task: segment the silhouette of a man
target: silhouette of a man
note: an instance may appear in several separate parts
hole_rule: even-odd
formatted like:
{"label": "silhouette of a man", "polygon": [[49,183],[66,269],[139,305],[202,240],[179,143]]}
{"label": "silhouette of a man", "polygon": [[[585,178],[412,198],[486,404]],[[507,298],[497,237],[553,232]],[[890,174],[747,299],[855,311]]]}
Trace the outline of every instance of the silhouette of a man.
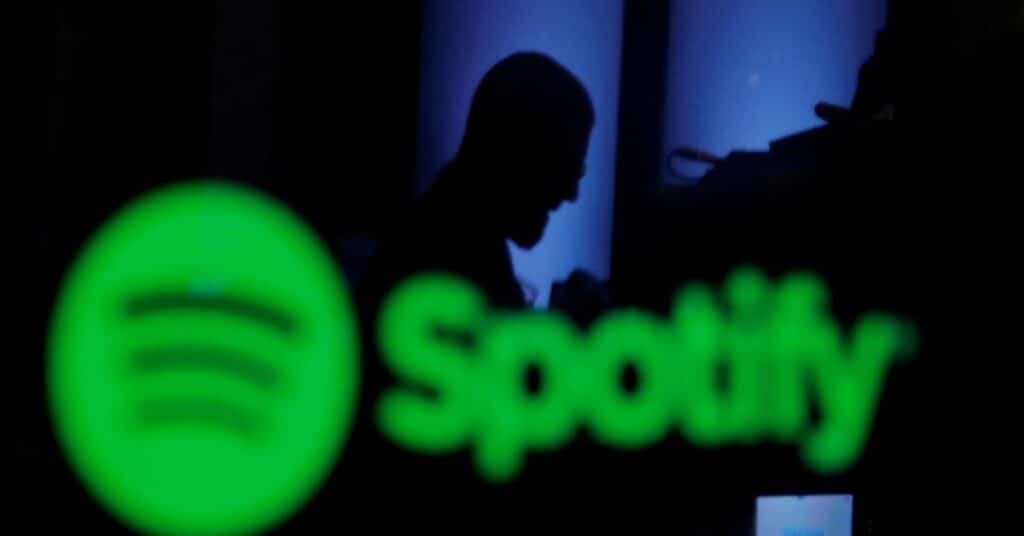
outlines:
{"label": "silhouette of a man", "polygon": [[517,53],[499,62],[487,72],[474,94],[462,142],[455,158],[448,163],[408,217],[382,244],[370,268],[368,290],[371,299],[378,302],[395,284],[416,273],[440,271],[466,278],[486,293],[493,307],[520,308],[527,304],[513,271],[506,240],[528,249],[539,243],[548,221],[548,215],[566,201],[576,200],[594,119],[594,109],[586,89],[569,71],[547,56],[537,53]]}

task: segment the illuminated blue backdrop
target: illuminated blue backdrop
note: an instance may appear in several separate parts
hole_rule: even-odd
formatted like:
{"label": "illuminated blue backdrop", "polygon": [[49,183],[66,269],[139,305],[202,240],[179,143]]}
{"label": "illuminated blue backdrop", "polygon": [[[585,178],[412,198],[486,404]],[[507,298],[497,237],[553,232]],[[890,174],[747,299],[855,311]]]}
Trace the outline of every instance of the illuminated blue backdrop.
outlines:
{"label": "illuminated blue backdrop", "polygon": [[421,191],[427,188],[438,171],[458,151],[472,94],[485,72],[504,57],[521,50],[543,51],[570,69],[590,91],[597,117],[587,160],[587,174],[581,184],[578,202],[564,205],[553,215],[543,240],[530,252],[511,246],[515,272],[539,291],[538,305],[546,305],[551,281],[566,277],[573,268],[582,267],[605,279],[609,275],[623,7],[621,0],[575,0],[571,1],[529,0],[505,1],[492,0],[472,1],[434,0],[425,3],[418,132],[417,185]]}
{"label": "illuminated blue backdrop", "polygon": [[[552,216],[545,238],[530,252],[511,246],[515,271],[540,291],[538,305],[546,304],[551,281],[566,276],[573,267],[582,267],[605,279],[609,271],[623,11],[621,0],[485,0],[477,1],[433,0],[425,4],[418,126],[417,186],[425,191],[440,168],[457,152],[473,91],[487,69],[512,52],[531,49],[549,54],[572,70],[590,91],[598,114],[578,202],[563,207]],[[820,100],[846,105],[853,99],[859,65],[871,55],[875,34],[885,23],[885,0],[674,0],[671,4],[663,153],[682,144],[722,154],[738,149],[766,149],[770,140],[820,124],[813,114],[813,105]],[[703,173],[699,167],[685,171]]]}
{"label": "illuminated blue backdrop", "polygon": [[[822,124],[813,114],[813,105],[820,100],[847,106],[853,98],[859,66],[871,55],[876,32],[885,25],[886,0],[674,0],[671,5],[668,63],[662,154],[682,144],[724,155],[732,150],[765,150],[772,139]],[[705,170],[697,164],[677,166],[682,172],[699,175]]]}

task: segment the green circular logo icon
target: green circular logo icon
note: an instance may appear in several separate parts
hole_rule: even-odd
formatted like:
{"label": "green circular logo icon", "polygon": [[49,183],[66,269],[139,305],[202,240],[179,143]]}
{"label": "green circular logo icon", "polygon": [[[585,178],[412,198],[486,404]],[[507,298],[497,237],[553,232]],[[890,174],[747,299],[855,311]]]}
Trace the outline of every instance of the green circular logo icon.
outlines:
{"label": "green circular logo icon", "polygon": [[341,451],[353,420],[359,379],[356,319],[339,271],[313,231],[283,205],[248,188],[217,180],[173,185],[140,198],[117,213],[95,233],[71,267],[58,298],[51,326],[48,371],[50,405],[58,438],[74,470],[98,501],[124,523],[147,532],[190,534],[233,533],[270,529],[298,510],[320,487]]}

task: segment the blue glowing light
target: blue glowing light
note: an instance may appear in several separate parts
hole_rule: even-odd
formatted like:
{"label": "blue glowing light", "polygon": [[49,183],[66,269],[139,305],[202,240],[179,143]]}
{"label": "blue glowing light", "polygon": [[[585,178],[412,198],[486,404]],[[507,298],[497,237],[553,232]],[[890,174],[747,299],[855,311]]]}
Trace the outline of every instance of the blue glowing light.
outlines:
{"label": "blue glowing light", "polygon": [[596,110],[596,121],[586,162],[587,174],[581,183],[578,200],[553,213],[543,240],[529,252],[510,245],[515,272],[539,292],[535,305],[547,305],[551,281],[566,277],[573,268],[583,267],[602,279],[609,276],[623,9],[621,0],[575,0],[571,1],[521,0],[516,2],[435,0],[425,4],[418,131],[417,188],[425,191],[442,166],[457,153],[473,92],[487,69],[514,52],[528,50],[546,53],[571,70],[589,90]]}
{"label": "blue glowing light", "polygon": [[[886,0],[676,0],[671,4],[669,49],[662,154],[683,145],[723,155],[734,150],[766,150],[771,140],[822,124],[812,113],[817,101],[849,106],[855,91],[859,66],[872,54],[875,35],[885,25]],[[682,164],[676,168],[689,175],[700,175],[705,169],[699,164]]]}

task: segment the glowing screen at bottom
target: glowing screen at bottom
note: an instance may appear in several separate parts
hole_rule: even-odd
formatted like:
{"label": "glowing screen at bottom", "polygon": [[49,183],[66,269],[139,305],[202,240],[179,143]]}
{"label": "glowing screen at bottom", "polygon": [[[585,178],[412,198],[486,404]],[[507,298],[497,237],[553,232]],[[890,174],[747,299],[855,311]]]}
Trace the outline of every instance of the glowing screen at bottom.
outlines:
{"label": "glowing screen at bottom", "polygon": [[759,496],[756,501],[756,527],[755,536],[850,536],[852,531],[853,495],[815,495],[811,496]]}

